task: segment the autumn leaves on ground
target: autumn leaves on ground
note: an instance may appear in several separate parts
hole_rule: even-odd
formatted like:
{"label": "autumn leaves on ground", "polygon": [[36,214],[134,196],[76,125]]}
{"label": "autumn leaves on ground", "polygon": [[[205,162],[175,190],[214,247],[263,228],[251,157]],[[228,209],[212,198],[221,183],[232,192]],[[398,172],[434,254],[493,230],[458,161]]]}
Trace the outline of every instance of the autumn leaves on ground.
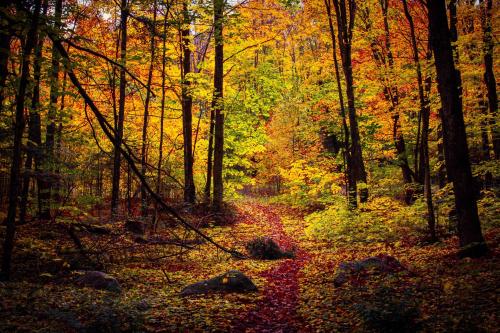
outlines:
{"label": "autumn leaves on ground", "polygon": [[[285,251],[293,252],[293,257],[274,260],[238,259],[217,250],[209,244],[188,240],[191,235],[185,235],[184,244],[195,244],[191,250],[172,249],[170,245],[154,245],[152,240],[172,240],[171,231],[162,228],[148,243],[139,242],[132,232],[115,232],[111,235],[82,234],[82,243],[94,247],[88,251],[106,251],[105,267],[99,267],[118,280],[120,291],[93,288],[79,284],[87,264],[85,258],[78,254],[64,229],[52,228],[34,223],[20,228],[20,242],[15,264],[18,268],[16,282],[2,285],[0,296],[3,318],[0,324],[0,331],[95,332],[161,332],[186,331],[283,332],[377,331],[381,332],[426,331],[495,332],[497,313],[498,264],[496,246],[499,234],[496,228],[485,235],[495,254],[481,259],[456,260],[455,237],[448,238],[436,244],[419,243],[418,237],[409,233],[397,241],[321,241],[312,236],[311,224],[303,220],[306,212],[283,205],[248,197],[227,207],[227,225],[202,228],[218,242],[246,254],[245,244],[258,237],[270,237]],[[219,275],[230,270],[238,270],[250,278],[259,291],[240,293],[212,293],[182,297],[181,292],[187,285]],[[359,270],[343,271],[342,266],[368,259],[374,261]],[[396,266],[378,266],[374,258],[399,260]],[[381,212],[384,201],[362,207],[367,212]],[[362,227],[367,230],[371,227],[367,223]]]}

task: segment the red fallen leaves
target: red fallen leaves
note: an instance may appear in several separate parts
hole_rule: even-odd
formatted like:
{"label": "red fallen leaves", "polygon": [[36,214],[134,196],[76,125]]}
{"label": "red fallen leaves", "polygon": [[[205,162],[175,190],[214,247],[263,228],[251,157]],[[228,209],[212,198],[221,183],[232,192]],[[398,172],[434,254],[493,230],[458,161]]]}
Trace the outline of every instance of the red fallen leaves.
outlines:
{"label": "red fallen leaves", "polygon": [[[299,296],[299,275],[306,262],[310,259],[310,255],[306,252],[299,249],[296,253],[296,259],[292,260],[284,260],[277,266],[262,273],[261,277],[265,278],[267,282],[263,292],[264,298],[256,304],[255,309],[241,316],[239,321],[235,322],[233,326],[234,331],[277,332],[290,332],[303,331],[304,322],[297,312]],[[296,243],[294,239],[285,233],[281,221],[280,216],[267,205],[266,206],[252,203],[255,212],[264,215],[266,221],[260,221],[257,223],[268,223],[271,227],[271,237],[283,248],[288,249],[294,247]]]}

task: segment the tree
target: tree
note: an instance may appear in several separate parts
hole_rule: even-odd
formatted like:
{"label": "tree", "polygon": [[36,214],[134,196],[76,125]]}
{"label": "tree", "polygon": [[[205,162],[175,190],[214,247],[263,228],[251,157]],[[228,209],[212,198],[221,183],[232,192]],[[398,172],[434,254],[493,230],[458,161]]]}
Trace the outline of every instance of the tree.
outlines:
{"label": "tree", "polygon": [[340,74],[337,53],[336,38],[333,23],[331,9],[332,5],[330,0],[325,0],[325,6],[328,18],[329,28],[332,45],[332,49],[335,73],[339,99],[339,103],[342,121],[342,125],[344,136],[344,156],[346,167],[348,194],[348,204],[350,208],[357,208],[357,201],[356,194],[357,196],[356,178],[354,174],[352,158],[349,140],[349,130],[347,125],[345,107]]}
{"label": "tree", "polygon": [[4,11],[8,9],[12,2],[11,0],[5,0],[0,3],[0,115],[2,114],[3,108],[3,104],[5,96],[5,89],[8,72],[8,61],[10,54],[10,43],[12,38],[12,34],[9,30],[9,24],[4,17],[5,13]]}
{"label": "tree", "polygon": [[[346,0],[333,0],[336,15],[339,45],[343,71],[346,84],[346,91],[351,142],[351,153],[352,163],[356,178],[356,180],[365,184],[367,183],[367,175],[365,169],[362,152],[356,111],[355,102],[354,87],[352,67],[352,60],[351,47],[356,9],[356,5],[354,0],[347,0],[347,7]],[[365,202],[368,198],[368,189],[366,187],[358,187],[360,202]]]}
{"label": "tree", "polygon": [[[402,0],[404,12],[406,18],[409,24],[410,32],[410,41],[414,63],[416,71],[418,92],[420,108],[420,118],[422,121],[422,130],[420,148],[421,155],[420,158],[423,162],[423,170],[422,170],[424,178],[424,188],[427,207],[427,219],[430,233],[431,241],[435,241],[437,237],[435,227],[435,217],[432,199],[431,183],[429,159],[429,149],[428,145],[430,112],[430,103],[428,94],[424,94],[424,83],[418,50],[413,19],[410,13],[406,0]],[[429,74],[425,79],[426,91],[430,91],[431,78]]]}
{"label": "tree", "polygon": [[[117,128],[115,140],[118,145],[123,141],[123,131],[125,111],[126,87],[127,87],[125,65],[126,67],[127,37],[127,21],[129,14],[129,5],[127,0],[122,0],[120,7],[121,14],[120,25],[120,30],[121,34],[120,41],[120,61],[121,67],[120,67],[119,90],[119,102],[118,113],[116,121],[116,126]],[[121,157],[120,152],[116,147],[114,150],[113,172],[112,181],[112,190],[111,207],[112,215],[117,215],[119,210],[120,190]]]}
{"label": "tree", "polygon": [[[157,6],[157,2],[158,1],[154,0],[153,7],[153,20],[150,29],[150,58],[151,56],[148,72],[147,87],[146,96],[144,104],[144,112],[143,123],[142,136],[141,159],[141,172],[143,177],[146,177],[147,159],[147,139],[149,115],[149,111],[151,95],[151,87],[152,83],[153,69],[155,61],[155,53],[156,47],[155,43],[156,33],[156,24]],[[141,201],[142,215],[145,216],[147,209],[147,194],[144,186],[141,186]]]}
{"label": "tree", "polygon": [[181,45],[182,53],[182,65],[181,72],[182,90],[181,97],[183,125],[183,140],[184,162],[184,201],[191,204],[195,202],[196,196],[193,174],[193,155],[192,132],[192,98],[190,90],[190,86],[191,84],[189,76],[191,72],[191,39],[190,41],[191,17],[187,2],[183,2],[183,8],[182,12],[183,18],[181,35],[182,35]]}
{"label": "tree", "polygon": [[487,90],[489,113],[489,117],[491,117],[490,125],[492,126],[493,142],[493,147],[496,159],[500,159],[500,135],[499,130],[497,127],[497,121],[498,101],[496,89],[496,81],[493,68],[493,61],[494,47],[492,27],[492,12],[493,0],[480,0],[480,4],[482,8],[481,18],[483,33],[483,51],[484,73],[484,80]]}
{"label": "tree", "polygon": [[32,51],[37,44],[37,35],[41,5],[41,0],[36,0],[30,24],[30,28],[26,36],[26,41],[24,46],[19,84],[16,96],[16,101],[14,133],[14,140],[12,157],[10,174],[9,193],[9,202],[6,221],[6,228],[5,239],[3,249],[2,265],[0,275],[0,280],[9,280],[11,273],[11,261],[15,235],[15,223],[17,207],[20,176],[20,168],[22,161],[22,138],[25,125],[24,112],[26,93],[28,85]]}
{"label": "tree", "polygon": [[[55,171],[54,165],[55,161],[54,151],[56,131],[57,107],[59,93],[59,78],[60,56],[57,50],[53,46],[52,53],[52,58],[51,65],[52,67],[50,79],[50,100],[48,116],[48,123],[46,129],[46,140],[45,144],[46,150],[45,159],[46,172],[51,173]],[[49,219],[51,214],[50,209],[50,202],[51,198],[52,182],[48,180],[44,189],[39,189],[47,192],[42,196],[46,202],[44,203],[42,212],[43,218]],[[54,11],[54,22],[56,28],[60,28],[62,11],[62,0],[56,0]],[[49,175],[49,180],[51,177],[53,175]]]}
{"label": "tree", "polygon": [[[401,129],[401,125],[399,109],[400,100],[398,88],[395,82],[394,67],[394,59],[391,45],[389,23],[388,17],[389,3],[387,0],[379,0],[383,19],[384,33],[383,43],[379,42],[378,36],[371,36],[374,30],[370,16],[370,8],[368,4],[361,10],[361,18],[364,24],[363,29],[365,33],[369,36],[370,47],[374,61],[380,70],[379,78],[383,87],[383,94],[385,99],[389,104],[389,113],[392,119],[392,137],[397,156],[397,162],[401,169],[404,183],[407,184],[411,183],[414,173],[410,168],[407,155],[405,139]],[[405,199],[408,204],[412,200],[410,192],[408,191]]]}
{"label": "tree", "polygon": [[477,256],[486,253],[488,249],[484,241],[478,214],[475,192],[471,190],[474,186],[471,169],[462,108],[461,85],[461,77],[455,66],[451,41],[451,35],[446,14],[446,5],[444,0],[434,0],[427,3],[430,35],[432,48],[435,60],[435,66],[437,74],[438,89],[440,96],[442,108],[441,117],[442,123],[446,166],[448,177],[452,181],[455,200],[455,207],[457,212],[459,243],[463,250],[462,254],[466,256]]}
{"label": "tree", "polygon": [[224,111],[223,90],[223,68],[224,58],[223,47],[224,43],[223,36],[223,19],[225,5],[224,0],[214,0],[214,34],[215,48],[214,87],[212,107],[214,110],[215,125],[214,123],[214,150],[213,173],[213,207],[215,211],[221,211],[223,200],[223,168],[224,146]]}

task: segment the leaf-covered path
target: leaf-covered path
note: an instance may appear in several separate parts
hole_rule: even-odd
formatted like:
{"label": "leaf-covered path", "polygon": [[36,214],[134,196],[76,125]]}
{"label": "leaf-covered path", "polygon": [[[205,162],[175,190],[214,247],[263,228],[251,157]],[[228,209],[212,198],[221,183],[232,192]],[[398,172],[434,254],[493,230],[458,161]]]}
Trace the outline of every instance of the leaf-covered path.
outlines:
{"label": "leaf-covered path", "polygon": [[299,276],[303,267],[310,258],[310,254],[298,247],[297,235],[291,235],[285,231],[282,220],[283,217],[293,213],[282,207],[269,204],[265,204],[245,200],[245,209],[260,218],[241,223],[252,223],[265,224],[261,226],[269,229],[269,236],[279,244],[282,249],[295,249],[295,259],[281,260],[279,264],[261,273],[260,276],[266,279],[266,285],[263,291],[264,298],[257,303],[254,309],[243,315],[234,325],[234,331],[279,332],[291,332],[302,331],[303,321],[297,311],[299,296]]}

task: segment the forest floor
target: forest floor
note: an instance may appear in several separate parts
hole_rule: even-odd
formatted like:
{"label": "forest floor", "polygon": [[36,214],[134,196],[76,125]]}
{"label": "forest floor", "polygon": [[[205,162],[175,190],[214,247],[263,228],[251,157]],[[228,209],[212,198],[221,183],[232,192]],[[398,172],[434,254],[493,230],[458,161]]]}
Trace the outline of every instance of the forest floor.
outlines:
{"label": "forest floor", "polygon": [[[136,243],[126,233],[111,239],[103,236],[81,234],[81,241],[87,247],[106,254],[104,270],[121,282],[122,293],[89,289],[74,284],[79,272],[68,268],[74,265],[70,259],[74,252],[70,238],[58,228],[32,223],[19,228],[14,266],[16,271],[12,282],[0,284],[0,332],[185,332],[342,332],[346,331],[411,332],[416,331],[497,332],[499,319],[498,292],[500,285],[498,251],[500,232],[496,228],[484,232],[493,253],[481,259],[456,259],[456,238],[449,237],[436,244],[426,245],[409,235],[404,235],[399,242],[329,242],[316,240],[307,235],[303,211],[283,205],[248,198],[234,203],[234,223],[222,226],[210,226],[202,229],[218,242],[243,252],[247,242],[259,236],[272,237],[282,249],[295,251],[295,259],[267,260],[235,259],[207,244],[198,244],[191,250]],[[242,294],[214,294],[201,296],[181,297],[179,292],[188,284],[212,277],[233,269],[239,270],[252,279],[258,288],[258,292]],[[368,258],[376,255],[390,255],[400,261],[407,270],[392,274],[361,273],[351,278],[341,287],[334,287],[333,282],[339,263]]]}

